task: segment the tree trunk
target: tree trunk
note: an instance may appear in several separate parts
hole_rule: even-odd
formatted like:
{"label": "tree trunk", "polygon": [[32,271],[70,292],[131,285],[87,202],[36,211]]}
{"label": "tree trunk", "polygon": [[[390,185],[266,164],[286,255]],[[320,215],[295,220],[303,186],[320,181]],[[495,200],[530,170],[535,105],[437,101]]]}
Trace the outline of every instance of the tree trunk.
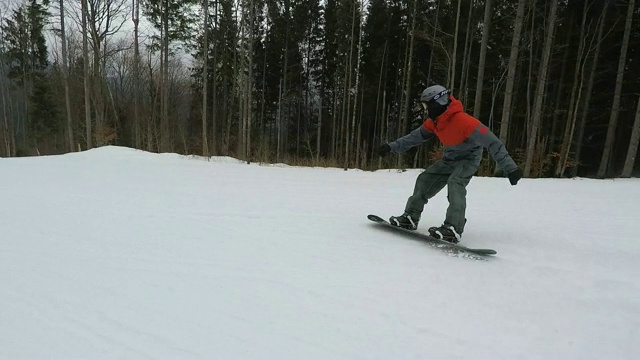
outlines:
{"label": "tree trunk", "polygon": [[334,95],[333,101],[332,120],[332,125],[331,130],[332,128],[331,143],[331,158],[334,163],[337,159],[337,131],[338,133],[337,124],[338,102],[338,87],[337,74],[334,77],[334,87],[333,91]]}
{"label": "tree trunk", "polygon": [[[231,87],[230,91],[227,90],[225,85],[225,102],[226,128],[227,147],[226,151],[228,154],[231,144],[231,131],[233,115],[233,111],[235,110],[236,89],[238,85],[237,77],[233,74],[231,74]],[[232,64],[233,64],[232,68],[237,70],[237,46],[233,46]],[[238,40],[235,31],[233,34],[233,44],[237,44]],[[226,71],[225,73],[226,81],[223,83],[227,84],[229,80],[228,77],[230,72]],[[237,13],[236,16],[237,19]]]}
{"label": "tree trunk", "polygon": [[72,125],[72,119],[70,98],[69,89],[69,77],[67,47],[65,23],[64,0],[60,0],[59,3],[60,11],[61,33],[62,57],[63,77],[65,96],[65,105],[67,121],[67,132],[68,148],[71,153],[75,149],[74,145]]}
{"label": "tree trunk", "polygon": [[[212,114],[211,135],[212,133],[211,142],[211,155],[217,155],[217,117],[218,113],[217,108],[217,66],[218,62],[217,55],[217,43],[218,42],[214,41],[213,46],[213,60],[212,89]],[[218,35],[220,30],[218,27],[218,10],[219,1],[215,1],[214,8],[214,29],[217,31]]]}
{"label": "tree trunk", "polygon": [[[434,44],[437,37],[438,22],[438,18],[440,7],[440,0],[437,0],[435,18],[434,22],[432,38],[434,39]],[[432,82],[431,80],[431,76],[433,55],[433,50],[432,50],[428,53],[430,53],[428,66],[427,81],[427,86],[430,86]],[[433,45],[432,49],[435,47]]]}
{"label": "tree trunk", "polygon": [[[267,62],[267,52],[268,54],[267,44],[265,43],[263,48],[264,54],[263,53],[262,76],[262,86],[260,100],[259,122],[259,126],[263,134],[267,133],[265,120],[266,114],[265,115],[266,97],[266,91],[267,87],[266,84]],[[268,130],[268,137],[263,138],[267,144],[272,144],[272,131]],[[267,22],[267,29],[268,27],[268,20]],[[319,146],[319,139],[318,141],[318,148]]]}
{"label": "tree trunk", "polygon": [[203,0],[202,5],[204,14],[203,31],[204,36],[203,53],[203,76],[202,99],[202,151],[204,156],[209,156],[209,150],[207,138],[207,104],[208,96],[207,92],[208,88],[208,60],[209,52],[208,35],[209,31],[208,27],[209,5],[208,0]]}
{"label": "tree trunk", "polygon": [[282,82],[280,102],[280,112],[278,120],[280,125],[278,130],[278,153],[281,157],[282,148],[286,145],[286,138],[283,137],[287,134],[288,122],[287,100],[288,88],[288,76],[289,44],[289,24],[288,20],[290,16],[287,2],[287,29],[285,33],[285,40],[284,63]]}
{"label": "tree trunk", "polygon": [[462,0],[458,0],[456,15],[455,29],[454,34],[454,39],[451,69],[450,74],[450,79],[448,83],[448,86],[451,92],[452,91],[455,83],[456,71],[456,67],[457,47],[458,43],[459,25],[461,13],[461,8]]}
{"label": "tree trunk", "polygon": [[636,110],[634,123],[633,127],[629,146],[624,165],[623,170],[621,177],[626,178],[630,178],[632,173],[638,151],[638,147],[640,142],[640,97],[639,97]]}
{"label": "tree trunk", "polygon": [[[380,136],[378,144],[385,141],[384,132],[385,128],[383,123],[385,107],[385,100],[386,91],[383,84],[386,82],[386,76],[387,74],[385,66],[387,59],[388,37],[384,46],[381,64],[380,63],[379,77],[376,98],[376,108],[374,122],[376,129],[379,125],[380,130],[379,132]],[[374,154],[376,143],[373,143],[370,150],[371,159],[374,159],[376,154]],[[379,169],[381,162],[381,158],[378,167]],[[378,133],[374,129],[374,134]]]}
{"label": "tree trunk", "polygon": [[595,47],[587,89],[583,105],[581,120],[578,126],[578,131],[575,155],[576,163],[572,170],[572,176],[575,177],[578,175],[579,165],[581,156],[582,144],[586,125],[586,121],[590,104],[591,96],[595,79],[600,50],[603,37],[605,20],[609,4],[609,0],[606,0],[603,7],[602,13],[599,19],[597,42]]}
{"label": "tree trunk", "polygon": [[[353,105],[353,108],[351,116],[351,122],[350,126],[351,130],[351,144],[355,141],[354,137],[356,128],[356,117],[357,111],[359,83],[360,77],[360,64],[361,62],[357,59],[361,59],[362,47],[363,25],[362,17],[360,12],[364,7],[360,5],[359,9],[361,10],[357,12],[357,17],[359,24],[359,29],[357,49],[356,65],[355,74],[356,74],[355,83],[353,87],[355,90]],[[358,166],[358,148],[356,145],[356,155],[355,153],[356,169]],[[349,165],[349,160],[346,160],[347,168]],[[354,18],[356,18],[356,14],[354,14]],[[354,6],[355,8],[355,1]]]}
{"label": "tree trunk", "polygon": [[[2,133],[3,141],[5,149],[5,153],[7,157],[11,157],[11,145],[9,133],[8,117],[7,110],[7,103],[6,99],[7,95],[4,86],[4,81],[0,86],[0,92],[2,95],[3,122]],[[3,62],[0,62],[0,76],[4,76]],[[2,48],[0,50],[0,56],[3,56]]]}
{"label": "tree trunk", "polygon": [[[342,99],[340,103],[340,133],[339,140],[337,144],[337,154],[343,153],[344,154],[341,150],[340,146],[346,147],[349,145],[345,142],[348,136],[347,125],[346,116],[347,118],[347,108],[349,101],[350,72],[349,65],[350,63],[346,53],[345,52],[344,68],[344,72],[341,85]],[[351,54],[351,51],[348,53]]]}
{"label": "tree trunk", "polygon": [[152,151],[153,131],[153,124],[155,120],[155,109],[157,98],[155,95],[154,88],[155,88],[153,72],[153,68],[150,57],[147,65],[149,72],[149,98],[151,99],[150,112],[146,117],[147,118],[146,125],[146,150],[150,152]]}
{"label": "tree trunk", "polygon": [[586,65],[587,51],[585,50],[587,33],[586,27],[587,11],[589,7],[587,2],[584,3],[583,20],[581,26],[579,46],[576,55],[576,60],[573,85],[571,92],[571,96],[569,104],[559,159],[555,171],[555,176],[560,177],[564,174],[571,149],[572,141],[575,129],[584,80],[584,70]]}
{"label": "tree trunk", "polygon": [[532,117],[532,125],[528,140],[525,169],[524,170],[524,176],[528,177],[531,172],[532,161],[535,153],[537,140],[537,133],[538,127],[541,121],[542,113],[542,103],[546,86],[548,66],[554,37],[557,6],[558,0],[552,0],[551,7],[548,19],[548,26],[546,30],[546,35],[540,68],[539,67]]}
{"label": "tree trunk", "polygon": [[173,142],[170,138],[168,108],[169,110],[169,30],[169,18],[168,14],[169,10],[168,0],[165,0],[164,29],[164,55],[163,53],[164,60],[163,64],[162,101],[163,106],[162,114],[161,133],[162,151],[172,151],[172,146],[169,145]]}
{"label": "tree trunk", "polygon": [[[350,156],[352,132],[353,132],[350,119],[352,97],[355,97],[354,104],[356,101],[358,96],[352,96],[352,81],[354,57],[353,51],[354,47],[355,31],[356,19],[361,18],[357,14],[358,5],[356,7],[356,1],[352,1],[351,3],[353,7],[352,14],[352,21],[350,35],[348,60],[345,63],[345,79],[343,111],[344,137],[344,152],[345,156],[344,161],[344,169],[346,170],[350,164]],[[360,62],[356,59],[358,63]]]}
{"label": "tree trunk", "polygon": [[321,149],[321,143],[322,133],[323,127],[322,129],[323,111],[323,96],[320,96],[319,100],[318,109],[318,126],[317,130],[316,151],[316,166],[317,166],[321,165],[319,164]]}
{"label": "tree trunk", "polygon": [[248,55],[248,65],[247,84],[246,89],[247,93],[246,114],[246,160],[250,163],[252,159],[251,154],[251,131],[252,121],[253,99],[252,95],[253,91],[253,43],[254,39],[255,7],[255,2],[250,0],[249,32]]}
{"label": "tree trunk", "polygon": [[[388,131],[389,127],[388,120],[388,112],[386,104],[386,90],[383,90],[382,101],[382,106],[380,123],[381,125],[380,133],[380,137],[384,142],[388,137]],[[382,168],[382,157],[378,157],[378,168]]]}
{"label": "tree trunk", "polygon": [[[3,123],[2,134],[6,157],[12,157],[11,144],[11,140],[13,136],[13,131],[10,131],[8,117],[9,117],[7,109],[11,102],[10,95],[8,90],[9,88],[8,81],[2,81],[0,84],[0,92],[2,95]],[[4,61],[0,61],[0,76],[4,77],[5,75]],[[4,42],[0,42],[0,58],[4,58]],[[4,39],[4,33],[1,26],[0,29],[0,39]],[[4,19],[2,11],[2,8],[0,8],[0,19]],[[5,91],[5,84],[7,85]]]}
{"label": "tree trunk", "polygon": [[239,121],[238,122],[238,146],[237,150],[238,158],[243,160],[247,160],[246,155],[246,145],[247,141],[246,136],[246,124],[247,116],[246,112],[247,104],[247,95],[246,90],[248,86],[246,76],[243,72],[246,64],[246,54],[243,48],[240,55],[241,57],[237,75],[239,80],[238,88],[239,86],[238,101],[239,101],[238,108]]}
{"label": "tree trunk", "polygon": [[480,56],[478,68],[478,74],[476,86],[476,90],[473,115],[475,118],[479,118],[480,116],[484,77],[485,64],[490,30],[491,22],[491,12],[492,0],[486,0],[485,7],[482,42],[481,43]]}
{"label": "tree trunk", "polygon": [[[545,151],[549,153],[557,151],[556,147],[557,141],[556,141],[559,124],[564,105],[567,103],[564,91],[565,82],[569,82],[565,78],[569,54],[570,52],[575,53],[575,48],[571,48],[571,40],[573,32],[573,17],[571,18],[569,29],[565,32],[567,37],[565,49],[563,53],[560,69],[560,73],[556,79],[558,84],[555,98],[551,129],[550,141],[548,141],[548,147]],[[573,105],[572,101],[574,100],[572,95],[569,104],[570,109]],[[569,113],[568,108],[565,114]],[[571,65],[575,68],[575,64]],[[575,83],[575,76],[574,78],[574,85]]]}
{"label": "tree trunk", "polygon": [[532,105],[532,94],[531,94],[533,86],[533,71],[535,59],[535,49],[533,37],[535,33],[535,23],[536,18],[535,13],[535,0],[530,9],[531,24],[530,31],[531,37],[529,45],[529,53],[527,71],[526,101],[525,130],[522,139],[522,143],[526,145],[527,140],[531,133]]}
{"label": "tree trunk", "polygon": [[607,134],[603,153],[597,174],[597,178],[603,178],[607,172],[615,139],[615,135],[620,109],[620,101],[622,88],[622,84],[631,28],[632,24],[635,0],[630,0],[629,2],[627,15],[618,66],[614,96]]}
{"label": "tree trunk", "polygon": [[282,87],[283,79],[281,78],[279,82],[279,89],[278,104],[276,118],[276,135],[277,133],[276,142],[276,162],[280,162],[281,150],[281,137],[282,129],[281,131],[282,123],[282,101],[283,103],[282,94]]}
{"label": "tree trunk", "polygon": [[246,26],[247,19],[246,10],[246,3],[239,5],[245,5],[243,9],[238,6],[235,11],[242,11],[239,18],[237,12],[236,13],[240,28],[239,53],[239,66],[234,68],[236,71],[235,76],[238,80],[238,99],[239,103],[238,116],[238,138],[236,151],[238,158],[246,160],[245,153],[246,147],[245,129],[246,115],[245,111],[246,99],[246,77],[244,73],[247,59],[246,54],[246,45],[247,31]]}
{"label": "tree trunk", "polygon": [[469,5],[467,23],[465,38],[465,45],[463,53],[461,76],[460,80],[458,99],[464,103],[466,100],[466,94],[468,90],[465,85],[468,83],[468,73],[469,66],[468,66],[471,50],[472,44],[472,40],[473,36],[471,30],[473,7],[475,0],[470,0]]}
{"label": "tree trunk", "polygon": [[503,143],[507,144],[508,133],[511,117],[513,91],[515,83],[516,70],[518,61],[520,43],[520,39],[524,23],[524,16],[526,0],[519,0],[516,15],[514,26],[514,33],[512,39],[508,68],[507,79],[504,97],[502,116],[500,126],[500,138]]}
{"label": "tree trunk", "polygon": [[105,114],[106,104],[103,91],[103,77],[101,61],[101,50],[103,42],[103,38],[100,29],[102,19],[107,22],[111,19],[108,12],[103,12],[103,9],[98,1],[87,0],[87,23],[88,41],[92,41],[89,47],[93,50],[92,54],[93,64],[90,77],[92,84],[91,93],[93,108],[93,115],[95,123],[94,132],[95,146],[101,146],[105,144],[106,126],[106,112]]}
{"label": "tree trunk", "polygon": [[2,94],[3,119],[2,135],[5,151],[6,156],[11,158],[11,147],[10,134],[8,122],[7,107],[6,95],[3,86],[0,90]]}
{"label": "tree trunk", "polygon": [[[398,135],[407,133],[408,113],[410,93],[410,75],[412,67],[413,42],[416,19],[417,0],[413,0],[413,8],[411,22],[411,27],[406,30],[408,31],[407,38],[407,43],[405,53],[404,66],[401,95],[402,93],[402,105],[400,113],[401,115],[399,119],[399,128]],[[397,168],[403,168],[402,162],[403,156],[401,155],[397,157]]]}
{"label": "tree trunk", "polygon": [[88,41],[87,26],[87,0],[82,0],[81,4],[82,20],[83,56],[84,96],[85,115],[86,133],[86,142],[87,150],[93,148],[93,143],[92,139],[93,135],[90,102],[89,77]]}
{"label": "tree trunk", "polygon": [[134,122],[135,144],[136,148],[142,148],[141,135],[141,128],[139,112],[139,105],[138,101],[140,94],[140,88],[139,84],[140,80],[140,65],[139,42],[139,12],[140,0],[133,0],[133,14],[132,18],[134,25],[134,94],[133,98],[134,106]]}

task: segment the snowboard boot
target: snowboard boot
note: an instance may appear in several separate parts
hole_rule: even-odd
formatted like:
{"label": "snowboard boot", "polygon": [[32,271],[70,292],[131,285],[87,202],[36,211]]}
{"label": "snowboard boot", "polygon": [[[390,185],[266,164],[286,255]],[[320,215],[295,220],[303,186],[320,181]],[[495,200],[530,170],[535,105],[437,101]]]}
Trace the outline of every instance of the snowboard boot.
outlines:
{"label": "snowboard boot", "polygon": [[397,216],[392,216],[389,220],[390,224],[394,226],[409,230],[416,230],[418,225],[419,220],[405,213],[403,215]]}
{"label": "snowboard boot", "polygon": [[429,234],[433,237],[455,244],[459,242],[461,238],[461,234],[457,233],[453,226],[445,224],[439,227],[432,227],[428,229]]}

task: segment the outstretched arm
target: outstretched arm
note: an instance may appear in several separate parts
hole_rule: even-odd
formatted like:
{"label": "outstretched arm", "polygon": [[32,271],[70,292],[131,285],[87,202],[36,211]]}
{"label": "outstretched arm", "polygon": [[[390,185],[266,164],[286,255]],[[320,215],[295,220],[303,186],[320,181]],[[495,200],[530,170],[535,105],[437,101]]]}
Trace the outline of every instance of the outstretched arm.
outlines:
{"label": "outstretched arm", "polygon": [[414,130],[408,134],[394,141],[389,143],[390,149],[394,152],[400,154],[411,148],[422,144],[428,140],[433,136],[433,133],[428,130],[421,125],[420,127]]}
{"label": "outstretched arm", "polygon": [[469,137],[472,140],[487,149],[491,156],[508,175],[512,185],[515,185],[521,176],[520,172],[515,162],[510,156],[501,140],[483,124],[479,124],[474,130]]}

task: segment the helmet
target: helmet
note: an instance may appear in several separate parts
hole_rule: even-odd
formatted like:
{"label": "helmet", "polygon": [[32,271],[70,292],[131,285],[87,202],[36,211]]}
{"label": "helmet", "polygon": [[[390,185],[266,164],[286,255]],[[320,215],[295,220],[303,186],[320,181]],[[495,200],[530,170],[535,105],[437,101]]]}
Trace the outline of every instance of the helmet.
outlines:
{"label": "helmet", "polygon": [[428,103],[435,102],[443,106],[449,105],[449,96],[450,91],[444,87],[440,85],[432,85],[423,91],[420,98],[420,102],[426,106]]}

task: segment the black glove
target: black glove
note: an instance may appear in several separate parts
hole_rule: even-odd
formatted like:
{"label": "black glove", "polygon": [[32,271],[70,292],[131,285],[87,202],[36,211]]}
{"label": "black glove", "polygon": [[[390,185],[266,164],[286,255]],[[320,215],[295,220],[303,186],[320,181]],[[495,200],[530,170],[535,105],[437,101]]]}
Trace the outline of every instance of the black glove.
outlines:
{"label": "black glove", "polygon": [[391,148],[389,144],[386,143],[379,146],[376,151],[379,156],[384,156],[391,152]]}
{"label": "black glove", "polygon": [[510,180],[511,185],[516,185],[521,178],[522,178],[522,174],[520,170],[518,169],[516,169],[508,174],[509,182]]}

